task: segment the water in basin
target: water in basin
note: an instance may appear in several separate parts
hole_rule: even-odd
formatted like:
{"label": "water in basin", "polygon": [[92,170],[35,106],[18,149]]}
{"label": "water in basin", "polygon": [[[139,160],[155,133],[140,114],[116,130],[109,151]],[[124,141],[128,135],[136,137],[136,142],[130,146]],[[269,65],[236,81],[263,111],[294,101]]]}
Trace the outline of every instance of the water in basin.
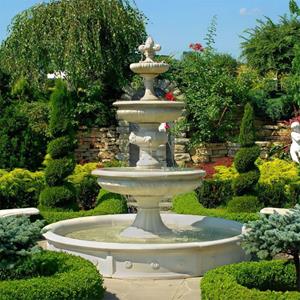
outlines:
{"label": "water in basin", "polygon": [[[174,224],[168,224],[168,228],[172,229],[173,234],[167,236],[165,235],[151,239],[151,244],[152,243],[160,244],[169,243],[179,243],[198,242],[213,241],[232,237],[240,234],[241,230],[236,227],[225,227],[227,228],[207,226],[200,224],[185,226],[180,228]],[[114,243],[138,243],[142,244],[150,242],[149,239],[126,238],[120,236],[120,232],[129,226],[130,223],[126,224],[112,226],[108,224],[89,227],[80,230],[67,233],[65,236],[70,238],[91,241]]]}

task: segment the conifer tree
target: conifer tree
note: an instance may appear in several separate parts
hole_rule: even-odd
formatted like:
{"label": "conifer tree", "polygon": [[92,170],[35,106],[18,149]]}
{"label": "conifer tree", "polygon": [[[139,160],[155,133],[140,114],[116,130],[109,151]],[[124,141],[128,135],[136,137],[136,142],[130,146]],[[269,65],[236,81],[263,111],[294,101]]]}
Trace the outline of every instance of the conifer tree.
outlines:
{"label": "conifer tree", "polygon": [[296,286],[298,291],[300,291],[300,264],[299,260],[300,248],[300,207],[298,204],[288,215],[280,215],[275,213],[267,217],[261,213],[260,219],[247,224],[247,230],[243,237],[243,247],[248,254],[254,254],[263,259],[270,259],[280,253],[286,254],[292,256],[295,267],[296,277]]}
{"label": "conifer tree", "polygon": [[53,139],[48,145],[47,150],[47,154],[49,158],[45,169],[45,178],[47,186],[40,194],[40,202],[41,206],[53,208],[62,208],[75,209],[77,208],[76,199],[76,194],[75,189],[71,183],[66,179],[73,171],[75,167],[74,148],[74,136],[71,119],[72,105],[72,100],[67,89],[66,83],[61,80],[57,80],[55,86],[53,93],[51,94],[50,101],[51,112],[50,116],[49,127],[50,133]]}

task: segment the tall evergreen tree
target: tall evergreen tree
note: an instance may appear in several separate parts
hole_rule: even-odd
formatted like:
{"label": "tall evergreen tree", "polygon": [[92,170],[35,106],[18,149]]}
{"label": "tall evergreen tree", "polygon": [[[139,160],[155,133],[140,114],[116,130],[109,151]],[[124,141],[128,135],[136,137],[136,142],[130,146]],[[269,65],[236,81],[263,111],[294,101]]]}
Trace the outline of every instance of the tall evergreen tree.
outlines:
{"label": "tall evergreen tree", "polygon": [[66,177],[72,173],[75,167],[74,148],[74,136],[71,119],[72,105],[72,100],[67,89],[66,83],[61,80],[57,80],[55,86],[54,90],[50,98],[50,105],[51,109],[49,127],[50,132],[53,139],[48,145],[47,150],[48,158],[45,172],[46,188],[40,193],[40,204],[45,207],[59,208],[77,209],[76,198],[76,194],[75,189],[71,183],[67,181]]}

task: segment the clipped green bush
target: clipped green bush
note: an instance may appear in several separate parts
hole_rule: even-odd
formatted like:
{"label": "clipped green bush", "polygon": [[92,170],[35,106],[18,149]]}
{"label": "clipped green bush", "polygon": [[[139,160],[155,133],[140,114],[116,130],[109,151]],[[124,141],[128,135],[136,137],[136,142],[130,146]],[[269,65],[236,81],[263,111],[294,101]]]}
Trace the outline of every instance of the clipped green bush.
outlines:
{"label": "clipped green bush", "polygon": [[97,197],[99,193],[100,187],[95,176],[89,175],[85,175],[79,184],[75,185],[77,196],[77,200],[80,207],[85,210],[91,209],[95,207]]}
{"label": "clipped green bush", "polygon": [[263,207],[256,196],[247,195],[243,195],[245,196],[238,196],[234,197],[228,202],[227,207],[228,212],[232,212],[236,213],[243,212],[257,212]]}
{"label": "clipped green bush", "polygon": [[0,209],[35,207],[38,205],[38,197],[40,192],[44,186],[44,179],[43,172],[31,172],[27,170],[21,169],[15,169],[10,172],[3,172],[1,169],[0,184]]}
{"label": "clipped green bush", "polygon": [[32,254],[40,251],[40,248],[35,244],[41,237],[41,229],[44,224],[42,221],[38,220],[32,224],[28,217],[22,216],[20,217],[10,216],[8,217],[0,218],[0,270],[12,269],[21,261],[32,255]]}
{"label": "clipped green bush", "polygon": [[116,214],[127,213],[128,209],[126,200],[122,195],[109,192],[103,189],[101,189],[97,198],[95,210],[94,208],[95,213],[96,212],[100,212],[106,214]]}
{"label": "clipped green bush", "polygon": [[208,180],[204,180],[202,186],[198,189],[197,190],[197,194],[199,202],[205,207],[208,208],[213,208],[217,207],[221,205],[225,205],[230,198],[231,198],[233,194],[231,185],[231,181],[216,180],[212,179],[206,179]]}
{"label": "clipped green bush", "polygon": [[257,158],[258,158],[260,154],[260,150],[259,146],[255,145],[254,146],[248,147],[244,147],[240,149],[239,150],[236,154],[234,158],[234,162],[236,169],[239,173],[244,173],[249,171],[254,168],[255,168],[255,162]]}
{"label": "clipped green bush", "polygon": [[249,171],[245,173],[240,173],[238,177],[233,180],[232,187],[236,195],[242,196],[241,195],[254,193],[255,186],[259,179],[260,175],[259,169],[257,167],[253,170]]}
{"label": "clipped green bush", "polygon": [[288,195],[285,191],[285,186],[286,185],[281,182],[275,182],[272,184],[259,183],[257,187],[257,195],[260,201],[260,203],[263,203],[265,207],[284,207],[289,201]]}
{"label": "clipped green bush", "polygon": [[63,184],[65,181],[67,176],[69,176],[73,171],[75,167],[75,163],[74,158],[64,157],[64,158],[52,160],[49,161],[45,170],[45,178],[46,182],[50,187]]}
{"label": "clipped green bush", "polygon": [[282,260],[278,260],[274,261],[246,262],[219,267],[206,273],[201,281],[201,299],[206,300],[229,300],[255,300],[296,300],[300,299],[300,293],[295,291],[296,285],[296,280],[294,268],[292,264]]}
{"label": "clipped green bush", "polygon": [[172,205],[172,210],[177,213],[182,214],[199,215],[213,217],[217,217],[236,221],[244,223],[250,221],[257,220],[260,214],[256,213],[245,213],[241,212],[237,213],[232,213],[228,212],[226,208],[222,208],[210,209],[204,208],[199,202],[197,196],[195,192],[190,192],[192,193],[182,194],[177,196],[173,198]]}
{"label": "clipped green bush", "polygon": [[232,187],[235,195],[240,196],[247,194],[253,194],[255,191],[255,186],[258,181],[260,176],[260,172],[255,163],[260,154],[259,147],[255,145],[254,111],[251,105],[247,103],[244,110],[244,113],[240,128],[239,141],[241,145],[241,149],[237,153],[234,159],[234,163],[235,167],[239,174],[236,178],[234,178]]}
{"label": "clipped green bush", "polygon": [[76,192],[75,188],[71,185],[70,184],[66,184],[61,186],[46,187],[40,194],[40,195],[39,199],[41,208],[45,208],[64,209],[78,210],[78,206],[76,202],[74,202],[74,199],[76,199]]}
{"label": "clipped green bush", "polygon": [[70,138],[66,136],[62,136],[62,137],[55,139],[48,143],[47,149],[47,153],[54,159],[59,158],[64,156],[68,156],[70,153],[70,152],[74,150],[74,144],[70,139]]}
{"label": "clipped green bush", "polygon": [[288,188],[288,192],[289,206],[293,207],[294,206],[297,204],[300,204],[300,183],[299,181],[294,183],[289,184]]}
{"label": "clipped green bush", "polygon": [[55,300],[98,300],[102,299],[104,293],[103,280],[96,268],[92,263],[82,258],[65,253],[51,252],[45,251],[33,257],[46,265],[53,263],[52,272],[49,273],[46,268],[40,268],[38,272],[28,279],[7,280],[0,281],[0,300],[9,300],[13,299],[20,300]]}

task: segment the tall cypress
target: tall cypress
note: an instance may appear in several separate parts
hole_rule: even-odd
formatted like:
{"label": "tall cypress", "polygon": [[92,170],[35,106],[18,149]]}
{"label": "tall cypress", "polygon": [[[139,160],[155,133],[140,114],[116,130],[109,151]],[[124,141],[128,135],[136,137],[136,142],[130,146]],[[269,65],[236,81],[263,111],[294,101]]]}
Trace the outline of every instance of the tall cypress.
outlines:
{"label": "tall cypress", "polygon": [[60,79],[56,81],[54,90],[51,95],[50,100],[50,112],[49,129],[52,139],[47,148],[47,153],[48,157],[45,172],[46,188],[40,193],[40,205],[43,207],[66,209],[77,209],[76,198],[76,192],[74,187],[71,183],[67,181],[67,177],[72,173],[75,167],[74,148],[74,134],[71,115],[73,104],[65,82]]}

